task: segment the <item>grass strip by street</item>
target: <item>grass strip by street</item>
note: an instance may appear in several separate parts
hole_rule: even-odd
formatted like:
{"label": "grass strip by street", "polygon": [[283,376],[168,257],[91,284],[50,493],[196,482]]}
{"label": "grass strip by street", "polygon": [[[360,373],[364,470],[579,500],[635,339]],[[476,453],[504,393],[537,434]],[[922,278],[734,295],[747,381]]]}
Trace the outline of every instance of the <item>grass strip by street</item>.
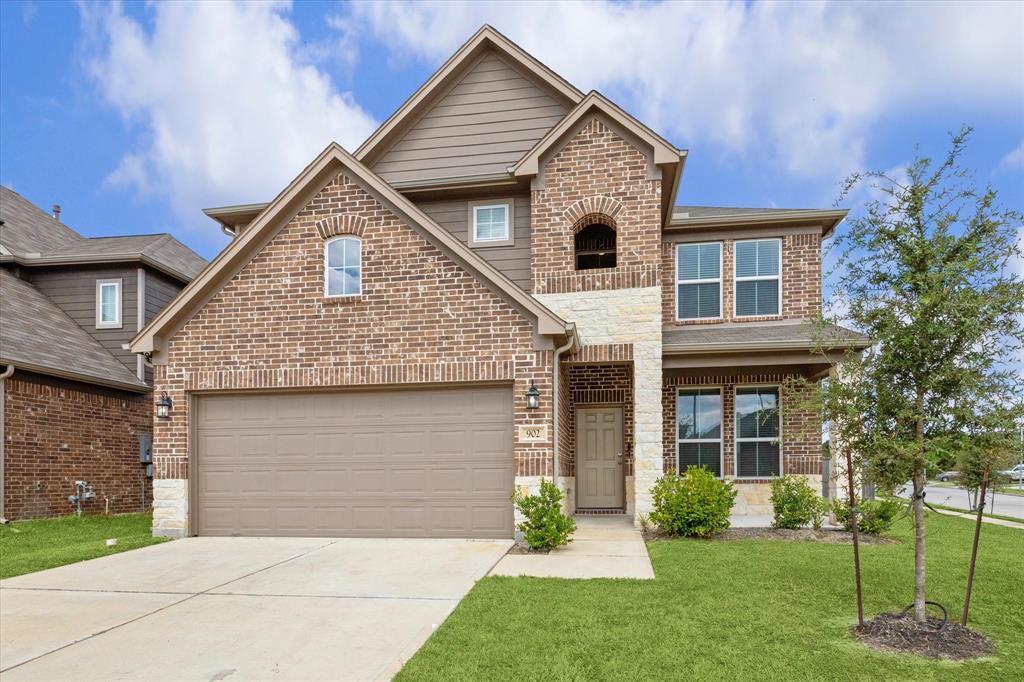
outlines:
{"label": "grass strip by street", "polygon": [[[704,541],[680,539],[648,543],[656,574],[655,581],[492,578],[482,579],[398,676],[399,682],[426,680],[634,680],[689,679],[714,680],[1003,680],[1019,678],[1024,654],[1024,614],[1019,607],[1020,563],[1009,559],[1024,553],[1024,531],[987,524],[982,531],[970,624],[994,640],[995,656],[961,664],[875,651],[856,642],[850,630],[856,619],[852,559],[850,546],[763,540]],[[891,534],[901,543],[861,547],[866,615],[900,610],[913,599],[913,548],[911,519],[901,518]],[[943,603],[955,617],[962,607],[973,525],[969,520],[928,513],[928,599]]]}
{"label": "grass strip by street", "polygon": [[[928,504],[936,509],[954,512],[976,516],[976,510],[966,510],[944,505],[929,502]],[[1020,523],[1024,523],[1024,519],[1017,517],[1005,515],[988,513],[983,513],[983,518],[991,518]]]}
{"label": "grass strip by street", "polygon": [[[7,578],[107,555],[126,551],[165,541],[167,538],[153,538],[151,530],[151,513],[107,516],[97,515],[70,516],[52,519],[17,521],[0,526],[0,578]],[[110,547],[106,546],[107,538],[117,538],[117,545]]]}

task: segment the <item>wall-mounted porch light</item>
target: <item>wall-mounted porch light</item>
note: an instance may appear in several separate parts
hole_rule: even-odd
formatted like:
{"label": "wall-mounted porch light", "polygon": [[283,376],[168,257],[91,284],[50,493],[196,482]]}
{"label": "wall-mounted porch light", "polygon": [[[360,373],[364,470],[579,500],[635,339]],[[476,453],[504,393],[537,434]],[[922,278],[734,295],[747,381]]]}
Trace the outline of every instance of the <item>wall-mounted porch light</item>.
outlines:
{"label": "wall-mounted porch light", "polygon": [[160,419],[169,419],[173,402],[165,390],[155,404],[156,408],[156,416]]}
{"label": "wall-mounted porch light", "polygon": [[531,385],[526,393],[527,409],[535,409],[539,408],[540,402],[540,393],[534,382],[531,381]]}

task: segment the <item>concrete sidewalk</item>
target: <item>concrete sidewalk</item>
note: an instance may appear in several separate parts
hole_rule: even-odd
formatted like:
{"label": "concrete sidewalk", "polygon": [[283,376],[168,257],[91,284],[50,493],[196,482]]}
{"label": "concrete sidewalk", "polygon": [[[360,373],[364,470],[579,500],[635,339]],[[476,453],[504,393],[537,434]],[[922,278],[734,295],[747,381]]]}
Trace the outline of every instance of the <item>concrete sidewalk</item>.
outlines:
{"label": "concrete sidewalk", "polygon": [[576,516],[578,528],[571,543],[546,554],[508,554],[491,570],[490,575],[570,578],[574,579],[613,578],[654,579],[654,573],[641,532],[633,526],[630,518],[624,515]]}

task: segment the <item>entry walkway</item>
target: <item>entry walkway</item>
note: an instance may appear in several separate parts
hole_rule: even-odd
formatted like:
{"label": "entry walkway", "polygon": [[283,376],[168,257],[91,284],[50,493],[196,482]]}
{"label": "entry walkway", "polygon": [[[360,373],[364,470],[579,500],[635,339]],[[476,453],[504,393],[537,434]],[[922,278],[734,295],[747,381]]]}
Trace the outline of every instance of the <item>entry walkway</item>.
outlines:
{"label": "entry walkway", "polygon": [[609,578],[654,579],[654,573],[644,541],[639,530],[633,527],[631,519],[623,515],[602,516],[576,516],[578,527],[572,542],[547,554],[506,554],[492,570],[490,575],[570,578],[574,579]]}

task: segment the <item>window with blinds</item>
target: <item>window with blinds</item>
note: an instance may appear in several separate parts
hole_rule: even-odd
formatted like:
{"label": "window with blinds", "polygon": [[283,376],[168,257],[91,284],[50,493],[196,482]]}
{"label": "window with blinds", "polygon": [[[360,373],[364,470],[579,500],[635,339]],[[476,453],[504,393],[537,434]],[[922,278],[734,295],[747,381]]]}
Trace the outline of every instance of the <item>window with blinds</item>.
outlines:
{"label": "window with blinds", "polygon": [[722,268],[722,243],[707,243],[703,244],[682,244],[677,247],[677,320],[715,319],[721,318],[722,296],[721,272]]}
{"label": "window with blinds", "polygon": [[721,390],[717,388],[703,388],[699,389],[682,389],[678,392],[676,409],[677,423],[677,472],[682,473],[688,468],[704,466],[718,477],[722,476],[722,401]]}
{"label": "window with blinds", "polygon": [[735,411],[736,429],[736,476],[742,478],[765,478],[781,475],[781,433],[779,399],[780,393],[778,387],[743,387],[736,389]]}
{"label": "window with blinds", "polygon": [[766,239],[762,240],[739,241],[735,243],[734,257],[735,263],[735,313],[736,317],[769,316],[779,315],[781,310],[781,239]]}
{"label": "window with blinds", "polygon": [[97,329],[108,328],[118,328],[122,327],[121,316],[121,289],[122,283],[121,278],[96,281],[96,304],[95,325]]}

